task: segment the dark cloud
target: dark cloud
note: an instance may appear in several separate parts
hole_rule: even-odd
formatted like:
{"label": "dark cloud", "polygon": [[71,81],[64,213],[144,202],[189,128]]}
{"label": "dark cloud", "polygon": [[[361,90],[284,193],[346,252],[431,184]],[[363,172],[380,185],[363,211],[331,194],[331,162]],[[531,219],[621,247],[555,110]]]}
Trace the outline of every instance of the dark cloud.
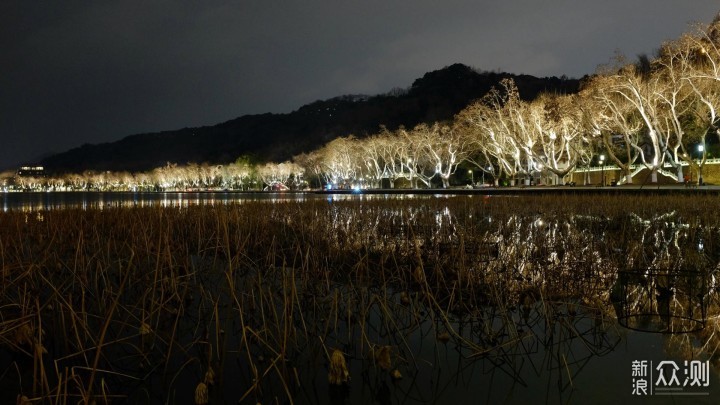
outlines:
{"label": "dark cloud", "polygon": [[459,61],[481,69],[540,75],[583,76],[609,60],[617,49],[631,57],[641,53],[651,53],[661,42],[688,30],[689,21],[709,22],[719,9],[713,0],[676,1],[672,0],[597,1],[557,0],[541,2],[535,0],[493,1],[368,0],[363,2],[344,0],[201,2],[160,0],[148,2],[137,1],[53,2],[12,1],[0,3],[0,49],[4,50],[0,71],[0,168],[82,144],[112,141],[129,134],[216,123],[248,113],[288,112],[307,102],[348,93],[374,94],[407,84],[424,73]]}

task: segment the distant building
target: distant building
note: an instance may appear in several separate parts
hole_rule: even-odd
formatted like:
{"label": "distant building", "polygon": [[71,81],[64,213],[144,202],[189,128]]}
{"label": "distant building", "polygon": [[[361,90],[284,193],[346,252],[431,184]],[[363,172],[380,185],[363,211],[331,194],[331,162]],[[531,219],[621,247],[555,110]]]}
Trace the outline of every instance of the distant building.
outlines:
{"label": "distant building", "polygon": [[45,177],[45,171],[43,166],[22,166],[17,171],[15,175],[23,177]]}

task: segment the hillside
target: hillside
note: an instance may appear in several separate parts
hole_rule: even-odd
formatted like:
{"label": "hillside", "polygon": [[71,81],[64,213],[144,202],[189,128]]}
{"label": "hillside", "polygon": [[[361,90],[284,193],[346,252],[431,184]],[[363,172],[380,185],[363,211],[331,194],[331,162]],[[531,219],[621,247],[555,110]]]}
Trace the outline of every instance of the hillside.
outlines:
{"label": "hillside", "polygon": [[412,127],[420,123],[448,120],[470,103],[484,95],[503,78],[513,78],[518,86],[521,97],[528,100],[545,91],[568,93],[577,92],[579,80],[562,78],[538,78],[527,75],[515,75],[507,73],[479,72],[461,64],[455,64],[439,70],[427,73],[406,89],[395,89],[388,94],[372,96],[341,96],[308,104],[291,113],[246,115],[217,125],[160,132],[132,135],[115,142],[93,145],[87,144],[46,158],[39,162],[51,172],[77,172],[85,170],[118,170],[141,171],[160,166],[168,162],[183,164],[190,162],[228,163],[243,155],[251,155],[260,160],[282,161],[302,152],[310,151],[337,137],[352,134],[361,137],[378,131],[380,124],[392,129],[402,126]]}

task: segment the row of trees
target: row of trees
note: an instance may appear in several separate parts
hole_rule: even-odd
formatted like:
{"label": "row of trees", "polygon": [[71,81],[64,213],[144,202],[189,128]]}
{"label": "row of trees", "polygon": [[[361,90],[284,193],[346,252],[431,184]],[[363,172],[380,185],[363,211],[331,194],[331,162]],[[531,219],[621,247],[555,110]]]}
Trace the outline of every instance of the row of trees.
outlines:
{"label": "row of trees", "polygon": [[[653,59],[641,56],[637,63],[618,63],[585,80],[579,93],[570,95],[545,94],[530,102],[523,101],[511,79],[504,81],[484,98],[463,110],[452,123],[419,126],[411,130],[383,131],[366,139],[344,138],[333,141],[320,150],[301,159],[313,162],[314,171],[332,183],[347,180],[367,179],[375,185],[381,178],[395,179],[401,177],[427,184],[437,175],[447,187],[450,178],[460,163],[471,164],[491,177],[522,178],[528,179],[539,173],[549,173],[560,180],[579,167],[591,165],[600,154],[606,154],[624,173],[623,182],[632,183],[634,174],[646,167],[652,172],[652,181],[657,181],[658,172],[682,182],[684,166],[690,165],[700,172],[707,158],[707,136],[718,134],[718,110],[720,102],[720,21],[717,17],[711,25],[664,44]],[[674,169],[669,172],[664,169],[668,165]]]}
{"label": "row of trees", "polygon": [[[507,79],[483,98],[461,111],[452,122],[419,125],[411,129],[382,130],[363,139],[351,135],[332,140],[320,149],[297,156],[291,162],[256,164],[243,160],[227,165],[168,165],[146,173],[89,173],[52,178],[16,177],[15,184],[18,188],[125,189],[180,189],[195,188],[254,189],[303,188],[308,186],[359,187],[393,186],[400,178],[412,187],[429,186],[435,181],[447,187],[458,166],[463,164],[485,173],[489,179],[530,179],[541,174],[555,178],[559,182],[579,167],[591,166],[598,155],[604,154],[623,172],[622,182],[632,183],[634,174],[646,167],[656,182],[658,171],[679,181],[683,180],[683,165],[689,165],[700,172],[707,158],[705,144],[709,135],[720,133],[717,126],[720,103],[720,18],[711,24],[663,45],[653,59],[641,55],[636,63],[626,63],[621,60],[585,80],[578,94],[544,94],[529,102],[523,101],[513,81]],[[665,171],[668,164],[674,170]]]}
{"label": "row of trees", "polygon": [[[657,173],[667,162],[676,170],[675,178],[682,179],[682,161],[701,169],[707,157],[705,144],[709,135],[719,134],[717,111],[720,103],[720,22],[717,18],[712,25],[694,35],[687,34],[662,46],[654,60],[642,58],[637,64],[623,66],[617,74],[597,75],[584,92],[591,102],[586,126],[608,152],[609,157],[623,170],[631,182],[630,164],[637,162]],[[622,142],[614,142],[614,137],[620,137]],[[696,145],[700,148],[694,151],[691,147]]]}
{"label": "row of trees", "polygon": [[6,190],[93,190],[108,191],[113,190],[136,191],[187,190],[221,189],[238,190],[283,189],[291,188],[298,189],[304,188],[303,169],[293,162],[280,163],[254,164],[247,158],[242,158],[233,163],[224,165],[195,164],[179,165],[171,163],[148,172],[100,172],[88,171],[77,174],[73,173],[55,176],[21,176],[11,172],[0,173],[0,186]]}

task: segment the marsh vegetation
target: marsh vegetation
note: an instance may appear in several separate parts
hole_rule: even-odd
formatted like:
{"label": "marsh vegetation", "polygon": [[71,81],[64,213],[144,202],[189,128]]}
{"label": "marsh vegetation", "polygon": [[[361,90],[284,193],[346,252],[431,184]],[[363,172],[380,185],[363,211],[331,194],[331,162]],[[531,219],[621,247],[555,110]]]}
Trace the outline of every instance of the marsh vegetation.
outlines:
{"label": "marsh vegetation", "polygon": [[[587,364],[612,353],[629,332],[625,327],[662,333],[667,355],[710,360],[713,368],[720,364],[716,274],[720,258],[720,219],[715,198],[700,196],[573,196],[482,197],[478,196],[396,200],[251,202],[177,208],[150,207],[11,212],[0,214],[0,323],[0,402],[23,400],[52,403],[341,403],[345,401],[421,403],[453,399],[481,391],[485,401],[496,402],[536,395],[567,400],[587,379]],[[513,393],[513,387],[527,387],[527,393]]]}

